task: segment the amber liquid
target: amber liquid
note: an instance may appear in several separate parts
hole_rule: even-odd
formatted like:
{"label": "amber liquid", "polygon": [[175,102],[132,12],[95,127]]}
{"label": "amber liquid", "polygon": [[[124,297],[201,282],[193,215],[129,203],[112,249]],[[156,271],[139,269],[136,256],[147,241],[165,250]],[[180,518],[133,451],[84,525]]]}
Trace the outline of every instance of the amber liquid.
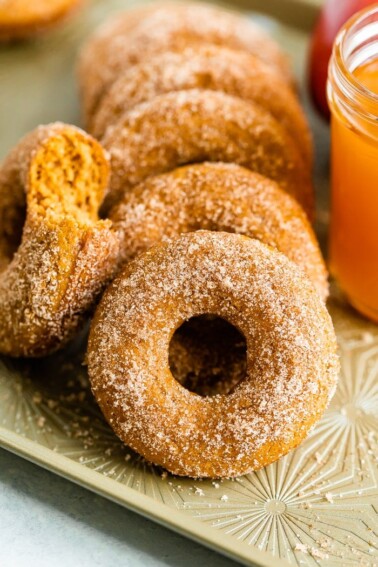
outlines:
{"label": "amber liquid", "polygon": [[[330,241],[330,259],[331,271],[351,302],[362,313],[378,323],[378,142],[351,128],[343,118],[334,113],[332,119],[332,215]],[[378,58],[355,70],[355,77],[370,90],[378,94]],[[378,137],[378,123],[372,126],[376,131],[374,136]]]}

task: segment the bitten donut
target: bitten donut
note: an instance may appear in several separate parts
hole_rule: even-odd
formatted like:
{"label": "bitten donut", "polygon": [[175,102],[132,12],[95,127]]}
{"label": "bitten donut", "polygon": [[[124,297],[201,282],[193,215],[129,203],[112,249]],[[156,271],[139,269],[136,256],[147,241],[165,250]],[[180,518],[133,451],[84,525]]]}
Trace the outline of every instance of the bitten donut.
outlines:
{"label": "bitten donut", "polygon": [[293,80],[289,62],[278,45],[257,25],[235,13],[213,6],[201,3],[177,4],[172,2],[164,3],[159,3],[118,14],[97,31],[88,41],[81,54],[78,67],[78,75],[86,122],[95,110],[102,96],[119,75],[123,71],[132,65],[147,60],[152,56],[165,51],[182,51],[185,47],[203,44],[220,45],[246,51],[265,61],[283,80],[292,84]]}
{"label": "bitten donut", "polygon": [[108,128],[102,142],[111,155],[111,189],[108,204],[116,202],[133,186],[149,176],[171,170],[177,166],[195,162],[212,161],[235,162],[278,182],[281,187],[297,199],[311,219],[314,211],[314,195],[309,173],[294,143],[276,120],[260,107],[220,92],[195,89],[164,94],[136,107],[122,116],[116,124]]}
{"label": "bitten donut", "polygon": [[132,67],[124,72],[112,85],[102,99],[89,127],[94,136],[101,138],[109,124],[114,124],[123,113],[138,104],[167,92],[197,88],[221,91],[258,104],[273,115],[286,130],[296,144],[306,163],[311,167],[313,150],[310,131],[303,111],[296,96],[284,81],[257,57],[247,53],[217,46],[200,45],[193,48],[186,48],[181,53],[166,52]]}
{"label": "bitten donut", "polygon": [[[244,474],[270,464],[299,444],[322,414],[335,390],[338,371],[335,336],[330,317],[320,297],[299,269],[283,255],[256,240],[236,234],[201,231],[185,234],[170,242],[156,245],[127,265],[106,291],[95,314],[91,327],[88,350],[89,375],[94,394],[108,422],[122,440],[152,463],[162,466],[174,474],[196,477],[232,477]],[[182,387],[172,376],[168,363],[168,351],[172,335],[183,322],[201,314],[214,314],[228,321],[244,335],[247,346],[247,370],[245,378],[228,394],[202,397]]]}
{"label": "bitten donut", "polygon": [[120,253],[122,261],[128,261],[162,239],[173,238],[184,232],[200,230],[211,230],[240,233],[257,239],[279,250],[303,269],[324,300],[328,295],[327,271],[313,231],[304,213],[295,200],[281,190],[275,182],[235,164],[215,163],[205,163],[183,167],[161,175],[150,177],[126,194],[121,202],[109,214],[120,240]]}
{"label": "bitten donut", "polygon": [[25,137],[10,153],[0,168],[0,353],[13,356],[42,356],[54,351],[71,338],[104,285],[113,273],[118,252],[118,239],[111,229],[111,221],[98,219],[98,210],[104,195],[108,180],[108,161],[100,145],[84,132],[72,126],[57,123],[46,126],[41,126]]}
{"label": "bitten donut", "polygon": [[0,3],[0,41],[8,41],[25,39],[37,35],[55,25],[82,2],[82,0],[2,0]]}

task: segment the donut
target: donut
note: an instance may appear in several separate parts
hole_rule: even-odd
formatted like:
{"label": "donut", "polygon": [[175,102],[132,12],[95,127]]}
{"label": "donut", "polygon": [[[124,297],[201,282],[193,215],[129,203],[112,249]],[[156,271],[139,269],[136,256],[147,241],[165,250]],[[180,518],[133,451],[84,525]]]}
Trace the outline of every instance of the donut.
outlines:
{"label": "donut", "polygon": [[102,138],[109,124],[114,124],[123,113],[140,103],[167,92],[197,88],[220,91],[257,104],[271,113],[293,139],[307,164],[311,167],[313,150],[310,131],[303,111],[296,96],[284,81],[257,57],[247,53],[217,46],[200,45],[195,48],[187,48],[180,53],[165,52],[128,69],[115,81],[101,100],[92,122],[87,127],[95,137]]}
{"label": "donut", "polygon": [[158,53],[165,51],[181,51],[186,47],[202,44],[219,45],[241,50],[251,53],[264,61],[285,81],[293,85],[293,78],[289,62],[278,45],[258,26],[251,21],[235,13],[211,5],[194,3],[183,4],[159,3],[118,14],[97,30],[84,47],[79,58],[78,69],[78,76],[86,123],[96,108],[102,96],[119,75],[123,71],[132,65],[147,60]]}
{"label": "donut", "polygon": [[306,119],[297,98],[287,84],[262,61],[255,56],[248,53],[214,45],[205,44],[187,48],[180,52],[164,52],[129,68],[113,83],[102,99],[89,127],[95,137],[102,137],[108,125],[113,123],[127,110],[140,103],[167,92],[197,88],[220,90],[227,93],[258,104],[270,112],[291,134],[309,161],[312,153],[311,137]]}
{"label": "donut", "polygon": [[61,20],[72,10],[80,4],[83,0],[2,0],[0,3],[0,41],[9,41],[26,39],[39,34],[43,32],[56,24]]}
{"label": "donut", "polygon": [[132,187],[149,176],[171,170],[178,166],[194,162],[213,161],[235,162],[278,182],[281,187],[298,200],[311,219],[314,209],[314,195],[309,173],[294,143],[276,120],[260,107],[217,91],[195,89],[168,93],[141,104],[123,115],[116,124],[108,128],[102,142],[110,154],[112,170],[111,179],[111,190],[104,209],[116,202]]}
{"label": "donut", "polygon": [[108,161],[100,145],[83,131],[69,125],[55,123],[39,127],[24,138],[10,153],[0,167],[0,352],[5,355],[35,357],[49,354],[59,348],[73,336],[97,296],[114,272],[118,251],[118,238],[111,228],[111,220],[98,220],[98,211],[108,183]]}
{"label": "donut", "polygon": [[204,163],[183,167],[164,174],[150,177],[127,193],[122,200],[108,214],[120,239],[120,255],[122,262],[128,261],[162,239],[173,238],[181,233],[199,230],[210,230],[240,233],[257,239],[280,251],[303,269],[321,296],[325,300],[328,294],[327,271],[313,231],[304,213],[295,200],[281,190],[275,182],[235,164],[215,163]]}
{"label": "donut", "polygon": [[[338,372],[335,335],[330,317],[322,300],[297,266],[280,253],[258,241],[241,235],[219,232],[200,231],[183,234],[171,241],[157,244],[128,264],[106,291],[97,309],[91,325],[88,348],[88,369],[93,392],[107,421],[121,440],[148,460],[174,474],[192,477],[233,477],[251,472],[271,463],[298,445],[323,413],[335,390]],[[203,397],[186,389],[174,379],[168,365],[169,343],[175,330],[192,317],[211,313],[226,320],[244,335],[247,346],[247,369],[245,377],[229,393]]]}

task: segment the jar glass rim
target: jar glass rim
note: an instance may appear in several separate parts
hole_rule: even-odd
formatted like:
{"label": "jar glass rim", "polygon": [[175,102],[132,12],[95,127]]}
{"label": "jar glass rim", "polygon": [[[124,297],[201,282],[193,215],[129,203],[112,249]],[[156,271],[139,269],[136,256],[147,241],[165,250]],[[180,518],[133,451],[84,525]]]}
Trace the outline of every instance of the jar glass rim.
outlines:
{"label": "jar glass rim", "polygon": [[[373,18],[375,18],[378,26],[378,2],[359,12],[353,16],[343,25],[336,38],[333,50],[333,58],[342,75],[346,78],[349,84],[349,89],[361,100],[365,100],[367,104],[378,105],[378,93],[374,92],[364,85],[361,81],[357,79],[353,72],[349,67],[345,54],[347,41],[360,29]],[[378,50],[376,56],[378,57]]]}

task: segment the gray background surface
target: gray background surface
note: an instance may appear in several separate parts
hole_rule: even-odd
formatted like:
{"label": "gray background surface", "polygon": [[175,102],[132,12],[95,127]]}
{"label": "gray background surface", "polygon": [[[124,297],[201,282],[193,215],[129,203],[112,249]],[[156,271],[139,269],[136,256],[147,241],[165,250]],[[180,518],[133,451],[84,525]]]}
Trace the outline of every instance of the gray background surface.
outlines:
{"label": "gray background surface", "polygon": [[191,567],[196,565],[206,567],[233,567],[237,564],[215,553],[78,486],[36,466],[0,448],[0,567],[106,567],[111,566],[134,567]]}

